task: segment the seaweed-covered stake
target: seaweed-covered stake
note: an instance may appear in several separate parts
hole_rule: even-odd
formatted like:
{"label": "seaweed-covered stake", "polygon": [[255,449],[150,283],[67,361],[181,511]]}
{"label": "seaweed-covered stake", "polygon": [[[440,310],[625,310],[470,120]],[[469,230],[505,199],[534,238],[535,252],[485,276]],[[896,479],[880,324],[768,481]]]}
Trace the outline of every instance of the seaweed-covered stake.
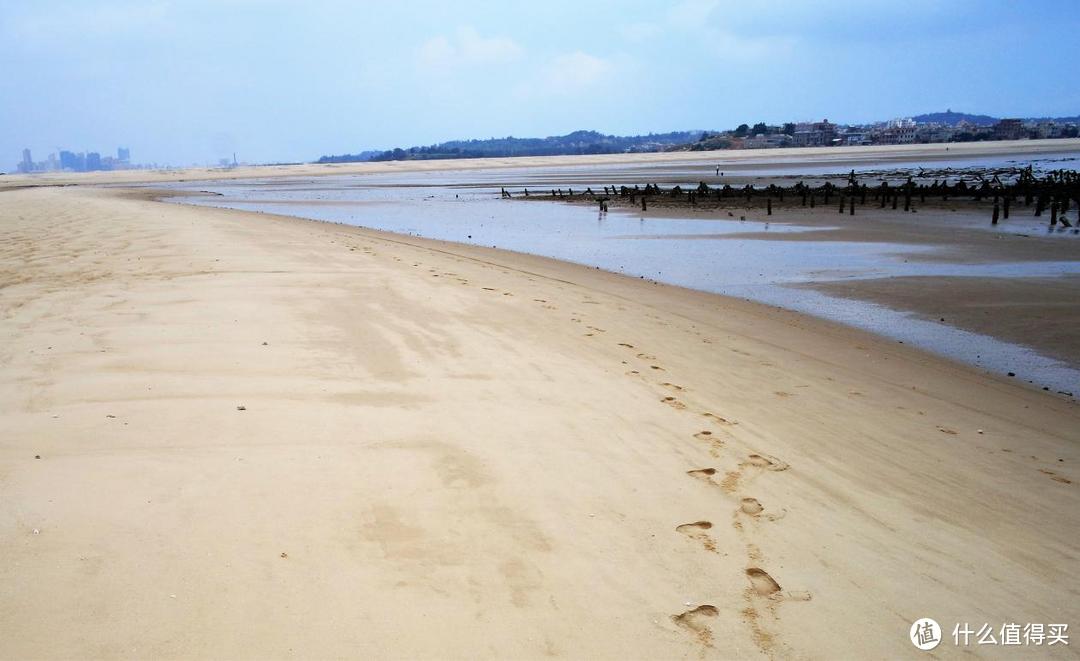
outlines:
{"label": "seaweed-covered stake", "polygon": [[767,198],[767,215],[771,216],[772,214],[772,202],[771,198]]}
{"label": "seaweed-covered stake", "polygon": [[[849,201],[849,215],[854,216],[855,214],[855,200],[853,196]],[[865,198],[865,189],[862,196]]]}
{"label": "seaweed-covered stake", "polygon": [[1011,198],[1006,195],[1003,199],[1003,218],[1007,220],[1009,218],[1010,206]]}
{"label": "seaweed-covered stake", "polygon": [[840,198],[839,207],[839,214],[843,214],[845,209],[845,199],[842,195]]}
{"label": "seaweed-covered stake", "polygon": [[646,198],[643,196],[641,199],[641,210],[646,212],[647,208]]}
{"label": "seaweed-covered stake", "polygon": [[1050,204],[1051,216],[1051,225],[1055,225],[1057,223],[1058,213],[1058,205],[1056,201],[1055,201]]}
{"label": "seaweed-covered stake", "polygon": [[997,225],[999,218],[999,205],[996,201],[993,206],[992,217],[992,225]]}
{"label": "seaweed-covered stake", "polygon": [[894,193],[893,192],[891,208],[895,211],[898,207],[898,194]]}
{"label": "seaweed-covered stake", "polygon": [[810,200],[810,205],[809,203],[810,208],[814,208],[815,206],[815,196],[811,193]]}

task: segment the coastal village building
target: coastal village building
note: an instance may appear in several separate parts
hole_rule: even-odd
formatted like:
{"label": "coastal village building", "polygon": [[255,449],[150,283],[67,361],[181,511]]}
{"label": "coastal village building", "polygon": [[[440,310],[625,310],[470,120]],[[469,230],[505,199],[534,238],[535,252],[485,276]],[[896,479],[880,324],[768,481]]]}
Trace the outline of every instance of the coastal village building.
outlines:
{"label": "coastal village building", "polygon": [[837,125],[831,123],[826,119],[821,122],[805,123],[798,123],[795,128],[793,139],[793,146],[804,147],[831,146],[837,138]]}
{"label": "coastal village building", "polygon": [[791,146],[793,142],[792,136],[781,133],[775,134],[758,134],[752,137],[748,137],[741,142],[744,149],[754,149],[775,148]]}
{"label": "coastal village building", "polygon": [[995,139],[1004,140],[1016,140],[1027,136],[1021,119],[1003,119],[993,126],[993,135]]}

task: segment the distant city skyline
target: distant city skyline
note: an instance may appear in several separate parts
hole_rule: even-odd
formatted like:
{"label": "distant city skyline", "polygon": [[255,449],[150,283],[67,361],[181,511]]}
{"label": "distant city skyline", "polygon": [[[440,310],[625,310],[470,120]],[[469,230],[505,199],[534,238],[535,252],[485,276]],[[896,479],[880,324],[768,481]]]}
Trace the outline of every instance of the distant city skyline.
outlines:
{"label": "distant city skyline", "polygon": [[264,2],[89,0],[83,2],[5,3],[0,6],[0,100],[2,171],[15,166],[24,147],[41,156],[63,145],[128,144],[145,161],[180,165],[230,162],[235,151],[247,162],[310,161],[324,154],[428,144],[469,137],[562,135],[581,128],[622,135],[804,120],[857,123],[953,108],[1005,117],[1067,116],[1080,113],[1080,75],[1063,40],[1080,26],[1074,2],[1048,0],[1028,3],[912,0],[908,2],[756,2],[607,0],[537,4],[400,2],[395,4]]}
{"label": "distant city skyline", "polygon": [[[45,160],[37,161],[33,160],[33,150],[27,147],[22,150],[22,158],[13,170],[25,173],[65,170],[76,171],[91,171],[125,169],[138,167],[130,162],[131,148],[123,147],[117,147],[115,157],[108,155],[103,156],[100,152],[90,151],[76,152],[65,149],[59,149],[51,151]],[[0,167],[0,171],[4,171],[4,167]]]}

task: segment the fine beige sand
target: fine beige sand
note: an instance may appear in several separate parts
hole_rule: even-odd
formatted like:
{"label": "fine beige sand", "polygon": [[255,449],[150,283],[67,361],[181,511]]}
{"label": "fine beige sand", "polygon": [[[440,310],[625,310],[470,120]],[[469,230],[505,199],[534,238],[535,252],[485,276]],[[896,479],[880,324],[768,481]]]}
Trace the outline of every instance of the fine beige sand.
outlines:
{"label": "fine beige sand", "polygon": [[[870,335],[783,311],[533,257],[267,215],[165,204],[122,189],[30,188],[0,195],[0,658],[344,657],[421,658],[897,658],[914,654],[907,631],[916,617],[934,617],[950,632],[954,623],[1077,623],[1080,594],[1080,414],[1073,404]],[[948,640],[935,654],[961,656]]]}

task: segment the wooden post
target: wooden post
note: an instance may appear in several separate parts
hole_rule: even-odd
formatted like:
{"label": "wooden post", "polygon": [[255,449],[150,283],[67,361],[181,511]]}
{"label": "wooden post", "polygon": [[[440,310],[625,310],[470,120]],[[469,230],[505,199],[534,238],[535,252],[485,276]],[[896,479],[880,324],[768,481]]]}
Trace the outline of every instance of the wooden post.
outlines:
{"label": "wooden post", "polygon": [[997,225],[999,218],[999,205],[996,201],[993,206],[992,219],[992,225]]}
{"label": "wooden post", "polygon": [[1011,198],[1007,195],[1003,198],[1003,218],[1007,220],[1009,218],[1010,206],[1010,202]]}
{"label": "wooden post", "polygon": [[771,216],[772,214],[772,203],[771,198],[767,198],[767,215]]}
{"label": "wooden post", "polygon": [[646,197],[643,196],[641,200],[641,208],[642,212],[647,210]]}
{"label": "wooden post", "polygon": [[[849,202],[849,215],[854,216],[855,214],[855,201],[854,197],[852,197]],[[865,190],[863,194],[865,197]]]}
{"label": "wooden post", "polygon": [[839,213],[843,215],[845,208],[845,200],[843,196],[841,194],[839,205]]}

